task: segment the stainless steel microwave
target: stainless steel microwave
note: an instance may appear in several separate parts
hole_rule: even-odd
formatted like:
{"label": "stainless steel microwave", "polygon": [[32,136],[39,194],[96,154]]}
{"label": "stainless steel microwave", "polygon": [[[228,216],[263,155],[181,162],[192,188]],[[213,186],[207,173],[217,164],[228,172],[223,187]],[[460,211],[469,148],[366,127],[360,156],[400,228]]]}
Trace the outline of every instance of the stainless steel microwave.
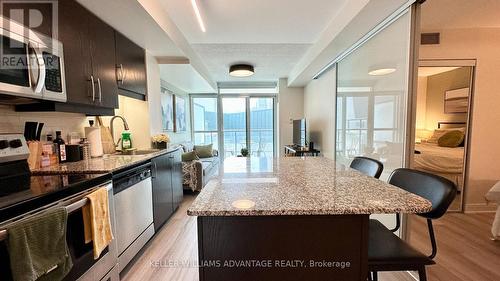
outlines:
{"label": "stainless steel microwave", "polygon": [[59,41],[37,33],[30,30],[14,21],[0,17],[0,103],[12,103],[10,104],[23,103],[33,99],[66,102],[66,93],[64,69],[63,46]]}

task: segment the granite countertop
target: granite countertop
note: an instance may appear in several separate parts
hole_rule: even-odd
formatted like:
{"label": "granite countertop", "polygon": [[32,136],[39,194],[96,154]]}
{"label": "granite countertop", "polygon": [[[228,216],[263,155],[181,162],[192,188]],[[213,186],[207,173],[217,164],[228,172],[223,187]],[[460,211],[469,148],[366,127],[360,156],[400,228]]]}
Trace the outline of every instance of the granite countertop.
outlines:
{"label": "granite countertop", "polygon": [[173,151],[181,147],[179,146],[175,146],[167,149],[159,150],[151,150],[151,153],[136,155],[123,155],[119,154],[105,155],[103,157],[93,158],[76,162],[72,162],[62,163],[57,165],[45,167],[36,170],[32,170],[32,175],[75,174],[97,174],[108,173],[123,169],[127,167],[136,165],[142,162],[144,162],[156,157]]}
{"label": "granite countertop", "polygon": [[429,211],[431,207],[430,201],[379,180],[364,175],[359,172],[338,164],[329,159],[321,157],[287,157],[283,158],[229,158],[225,160],[220,169],[220,175],[210,181],[200,193],[187,211],[188,215],[195,216],[243,216],[306,215],[363,214],[384,213],[421,213]]}

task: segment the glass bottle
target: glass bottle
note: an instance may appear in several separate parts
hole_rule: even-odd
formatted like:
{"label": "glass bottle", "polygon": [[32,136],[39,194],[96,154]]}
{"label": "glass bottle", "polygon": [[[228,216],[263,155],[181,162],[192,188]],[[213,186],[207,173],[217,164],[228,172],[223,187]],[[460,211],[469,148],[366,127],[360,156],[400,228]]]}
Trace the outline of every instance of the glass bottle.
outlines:
{"label": "glass bottle", "polygon": [[62,138],[62,136],[61,131],[56,131],[56,139],[55,137],[54,142],[56,145],[57,149],[57,153],[59,161],[59,163],[63,163],[66,162],[66,157],[65,142]]}

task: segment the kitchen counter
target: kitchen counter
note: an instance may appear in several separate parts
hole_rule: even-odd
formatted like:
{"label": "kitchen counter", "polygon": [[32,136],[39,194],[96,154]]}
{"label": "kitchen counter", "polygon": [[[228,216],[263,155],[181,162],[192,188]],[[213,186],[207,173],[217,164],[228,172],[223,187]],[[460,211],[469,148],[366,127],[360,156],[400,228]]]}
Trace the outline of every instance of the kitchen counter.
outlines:
{"label": "kitchen counter", "polygon": [[[210,181],[200,193],[188,210],[188,215],[197,216],[198,242],[198,252],[200,264],[209,264],[199,268],[199,281],[214,280],[223,281],[244,280],[368,280],[368,249],[369,215],[375,213],[417,213],[430,211],[431,203],[427,200],[379,180],[369,177],[326,158],[316,157],[255,158],[233,157],[224,160],[218,177]],[[210,265],[214,261],[220,264]]]}
{"label": "kitchen counter", "polygon": [[151,153],[139,155],[123,155],[119,154],[105,155],[102,157],[75,162],[62,163],[58,165],[50,166],[42,168],[36,170],[32,170],[32,174],[37,175],[68,174],[95,174],[110,173],[145,162],[151,159],[176,150],[182,146],[174,146],[166,149],[151,152]]}
{"label": "kitchen counter", "polygon": [[399,213],[420,213],[430,211],[431,203],[425,199],[379,180],[366,176],[357,171],[337,164],[333,161],[326,158],[318,157],[300,158],[296,157],[274,158],[235,158],[226,159],[221,170],[221,175],[208,183],[188,210],[188,215],[195,216],[264,216],[287,215],[327,215],[350,214]]}

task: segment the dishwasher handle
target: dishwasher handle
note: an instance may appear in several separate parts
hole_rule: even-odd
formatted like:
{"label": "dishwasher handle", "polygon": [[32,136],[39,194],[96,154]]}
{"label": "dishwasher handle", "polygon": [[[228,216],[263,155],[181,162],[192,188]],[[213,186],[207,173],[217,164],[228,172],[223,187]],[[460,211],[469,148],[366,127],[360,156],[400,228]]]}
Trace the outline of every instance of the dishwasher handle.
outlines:
{"label": "dishwasher handle", "polygon": [[114,179],[113,186],[113,194],[117,194],[135,185],[140,182],[145,180],[149,178],[151,178],[151,170],[152,169],[148,168],[147,169],[143,169],[135,171],[132,173],[127,174],[127,176],[116,179]]}

